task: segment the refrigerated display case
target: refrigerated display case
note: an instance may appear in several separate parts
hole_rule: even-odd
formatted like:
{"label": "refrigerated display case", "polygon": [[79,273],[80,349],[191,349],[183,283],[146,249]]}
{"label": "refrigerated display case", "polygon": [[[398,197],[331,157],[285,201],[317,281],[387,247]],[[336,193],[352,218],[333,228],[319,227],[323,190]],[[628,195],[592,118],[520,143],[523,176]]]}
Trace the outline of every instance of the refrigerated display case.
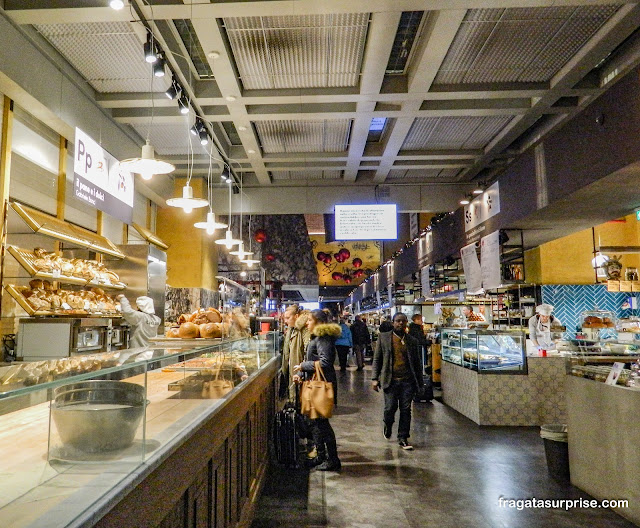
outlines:
{"label": "refrigerated display case", "polygon": [[442,338],[442,360],[482,373],[490,373],[527,374],[527,365],[525,349],[525,334],[521,332],[472,329],[443,328],[441,332]]}
{"label": "refrigerated display case", "polygon": [[[0,525],[17,528],[36,525],[61,526],[75,525],[92,526],[104,516],[115,515],[123,525],[135,526],[134,511],[143,508],[158,517],[156,525],[185,499],[164,489],[161,497],[145,492],[138,498],[136,490],[145,490],[145,479],[194,479],[199,483],[199,474],[175,472],[175,467],[203,465],[227,458],[243,469],[241,473],[226,472],[215,481],[212,488],[227,489],[229,497],[220,508],[229,506],[228,500],[235,501],[238,509],[243,508],[244,498],[240,490],[260,473],[260,465],[267,462],[268,429],[274,403],[274,378],[279,365],[273,333],[257,337],[226,341],[214,346],[194,348],[176,344],[35,362],[18,362],[0,369],[0,443],[5,455],[0,462],[1,482]],[[175,482],[176,490],[184,484]]]}

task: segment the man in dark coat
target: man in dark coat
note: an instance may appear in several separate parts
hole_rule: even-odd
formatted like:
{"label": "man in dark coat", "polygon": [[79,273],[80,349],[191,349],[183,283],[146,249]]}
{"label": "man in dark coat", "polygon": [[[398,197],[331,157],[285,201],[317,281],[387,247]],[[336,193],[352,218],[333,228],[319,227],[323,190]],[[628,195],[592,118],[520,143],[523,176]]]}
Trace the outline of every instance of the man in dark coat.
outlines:
{"label": "man in dark coat", "polygon": [[350,328],[352,336],[353,347],[357,365],[357,370],[361,370],[364,366],[364,352],[366,348],[371,342],[371,337],[366,324],[362,320],[358,314]]}
{"label": "man in dark coat", "polygon": [[390,439],[396,412],[399,406],[400,412],[397,439],[401,448],[407,450],[414,449],[409,442],[411,419],[411,406],[415,393],[423,386],[422,367],[418,341],[406,333],[407,319],[405,314],[398,312],[393,317],[393,330],[389,332],[384,332],[379,335],[373,361],[372,389],[378,391],[382,387],[384,394],[383,434],[385,438]]}

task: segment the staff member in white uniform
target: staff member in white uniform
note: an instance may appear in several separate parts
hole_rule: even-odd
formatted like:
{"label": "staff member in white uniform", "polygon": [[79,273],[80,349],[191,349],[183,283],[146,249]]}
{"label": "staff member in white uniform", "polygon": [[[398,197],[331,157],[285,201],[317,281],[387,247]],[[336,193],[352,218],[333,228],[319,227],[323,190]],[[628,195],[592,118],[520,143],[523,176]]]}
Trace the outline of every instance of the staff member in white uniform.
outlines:
{"label": "staff member in white uniform", "polygon": [[534,346],[540,349],[548,350],[555,347],[551,335],[551,326],[561,326],[560,320],[552,315],[554,307],[548,304],[542,304],[536,307],[536,314],[530,318],[528,322],[530,338]]}
{"label": "staff member in white uniform", "polygon": [[145,347],[149,345],[150,338],[155,337],[161,320],[155,313],[153,300],[149,297],[143,296],[137,298],[136,303],[138,310],[134,310],[126,297],[121,294],[116,297],[120,301],[123,317],[131,326],[131,334],[129,346],[131,348]]}

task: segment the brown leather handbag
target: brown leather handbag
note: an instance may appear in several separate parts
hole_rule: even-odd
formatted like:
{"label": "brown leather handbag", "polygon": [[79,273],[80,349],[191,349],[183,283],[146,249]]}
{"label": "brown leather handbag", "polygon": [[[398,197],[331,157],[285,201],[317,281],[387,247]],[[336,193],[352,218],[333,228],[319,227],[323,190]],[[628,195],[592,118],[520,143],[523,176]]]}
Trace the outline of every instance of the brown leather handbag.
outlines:
{"label": "brown leather handbag", "polygon": [[314,362],[315,370],[312,378],[303,382],[300,395],[301,403],[301,412],[311,419],[324,418],[331,418],[333,412],[334,402],[334,392],[333,383],[327,381],[319,361]]}

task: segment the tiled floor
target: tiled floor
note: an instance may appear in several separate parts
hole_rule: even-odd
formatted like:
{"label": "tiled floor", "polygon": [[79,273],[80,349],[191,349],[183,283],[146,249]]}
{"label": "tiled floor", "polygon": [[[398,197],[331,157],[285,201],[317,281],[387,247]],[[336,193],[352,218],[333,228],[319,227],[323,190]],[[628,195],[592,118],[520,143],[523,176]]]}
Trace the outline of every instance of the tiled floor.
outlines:
{"label": "tiled floor", "polygon": [[339,373],[339,405],[332,421],[337,437],[343,468],[340,474],[272,467],[256,513],[253,528],[293,528],[321,526],[359,528],[439,527],[444,528],[578,527],[607,528],[635,526],[609,509],[535,509],[521,510],[499,507],[499,498],[516,499],[566,499],[589,498],[586,494],[568,484],[557,483],[548,476],[543,446],[537,428],[517,427],[480,427],[441,403],[415,404],[411,438],[415,451],[403,452],[394,440],[384,440],[381,429],[382,395],[370,390],[370,371],[368,366],[363,373],[350,369],[344,373]]}

